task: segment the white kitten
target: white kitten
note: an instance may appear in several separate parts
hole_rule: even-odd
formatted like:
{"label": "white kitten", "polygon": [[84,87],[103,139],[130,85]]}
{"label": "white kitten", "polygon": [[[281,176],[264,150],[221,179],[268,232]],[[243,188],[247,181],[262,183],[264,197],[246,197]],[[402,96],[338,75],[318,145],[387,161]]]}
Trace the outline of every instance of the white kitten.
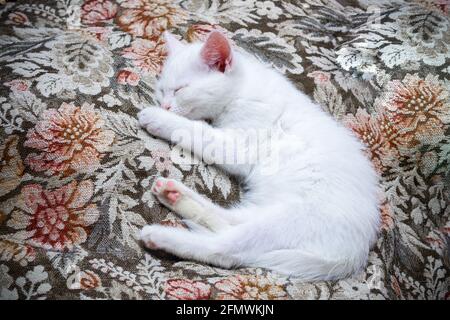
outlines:
{"label": "white kitten", "polygon": [[[169,34],[165,34],[169,52],[158,86],[162,108],[153,107],[145,109],[138,114],[140,124],[152,134],[175,143],[209,163],[214,163],[227,172],[242,178],[248,188],[239,204],[229,209],[222,208],[175,180],[158,178],[151,189],[161,203],[188,220],[190,230],[152,224],[143,228],[141,238],[147,247],[162,249],[178,256],[226,268],[243,266],[268,268],[284,274],[294,275],[306,280],[322,280],[342,278],[357,272],[365,266],[370,247],[376,239],[380,221],[377,197],[378,179],[369,161],[363,153],[363,146],[350,132],[332,119],[281,75],[248,54],[231,48],[227,39],[220,32],[212,32],[205,43],[183,44]],[[226,129],[252,128],[276,132],[276,138],[269,144],[279,160],[278,168],[269,172],[263,170],[265,165],[272,164],[274,158],[264,157],[257,163],[235,164],[223,161],[223,157],[250,153],[250,145],[246,143],[231,149],[223,146],[234,139],[246,137],[237,131]],[[199,143],[192,143],[178,134],[180,129]],[[212,125],[206,124],[205,119],[212,119]]]}

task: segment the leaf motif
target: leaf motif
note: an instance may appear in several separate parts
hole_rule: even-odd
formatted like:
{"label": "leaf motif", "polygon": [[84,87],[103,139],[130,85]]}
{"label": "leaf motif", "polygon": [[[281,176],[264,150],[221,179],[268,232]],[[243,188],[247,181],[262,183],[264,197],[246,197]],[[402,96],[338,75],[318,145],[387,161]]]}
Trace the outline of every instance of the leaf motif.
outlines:
{"label": "leaf motif", "polygon": [[270,64],[282,72],[288,71],[294,74],[300,74],[303,72],[302,61],[301,57],[296,53],[296,49],[282,38],[278,37],[274,34],[269,32],[264,33],[257,29],[253,29],[249,31],[246,29],[239,29],[234,33],[233,40],[240,45],[239,46],[255,55],[264,62]]}
{"label": "leaf motif", "polygon": [[131,35],[127,33],[119,31],[115,31],[110,34],[108,38],[108,43],[111,49],[113,50],[117,49],[122,48],[129,45],[131,42]]}
{"label": "leaf motif", "polygon": [[334,71],[339,69],[339,65],[336,62],[336,52],[325,48],[319,48],[315,46],[310,47],[306,47],[305,50],[307,54],[306,59],[310,60],[316,67],[324,71]]}
{"label": "leaf motif", "polygon": [[4,100],[0,100],[1,105],[0,108],[0,126],[4,129],[6,134],[10,134],[16,131],[23,132],[24,130],[22,127],[23,120],[19,113],[19,111],[13,107],[10,103],[2,103]]}
{"label": "leaf motif", "polygon": [[129,115],[122,112],[113,112],[109,110],[102,109],[102,115],[106,123],[106,127],[114,132],[116,137],[114,144],[111,146],[112,156],[115,158],[133,158],[142,152],[144,148],[144,144],[139,136],[141,130],[139,128],[137,120]]}
{"label": "leaf motif", "polygon": [[397,225],[400,235],[402,239],[402,244],[406,246],[419,260],[423,262],[424,260],[422,253],[419,251],[417,247],[428,249],[429,249],[429,246],[425,244],[420,241],[418,236],[414,230],[408,225],[402,222],[398,222]]}
{"label": "leaf motif", "polygon": [[227,198],[231,191],[231,182],[228,176],[222,173],[220,174],[218,174],[214,179],[214,183],[216,186],[221,192],[225,199]]}
{"label": "leaf motif", "polygon": [[114,279],[117,279],[127,285],[127,287],[130,287],[137,291],[142,291],[143,289],[140,283],[136,280],[137,276],[133,273],[129,271],[125,271],[122,267],[118,266],[111,262],[107,262],[103,259],[96,259],[96,258],[89,261],[89,262],[93,268],[99,270]]}
{"label": "leaf motif", "polygon": [[428,42],[432,42],[434,38],[442,36],[441,30],[446,30],[445,26],[448,25],[448,20],[447,22],[439,15],[435,11],[428,10],[421,6],[412,6],[415,10],[410,14],[408,16],[408,20],[410,27],[408,30],[411,36],[416,37],[419,41]]}
{"label": "leaf motif", "polygon": [[7,64],[7,66],[11,68],[13,72],[19,75],[21,75],[25,77],[34,77],[40,74],[45,73],[45,70],[39,65],[33,62],[29,61],[24,61],[26,62],[18,62]]}
{"label": "leaf motif", "polygon": [[74,246],[74,248],[70,251],[66,252],[48,251],[47,254],[53,267],[56,269],[66,278],[74,271],[74,267],[78,265],[88,254],[82,247],[78,246]]}
{"label": "leaf motif", "polygon": [[196,16],[200,21],[204,21],[211,24],[216,24],[219,22],[233,22],[243,26],[246,26],[251,23],[255,23],[261,18],[254,13],[254,1],[237,1],[233,0],[229,1],[209,0],[199,0],[201,1],[186,4],[191,14]]}
{"label": "leaf motif", "polygon": [[150,296],[150,298],[157,299],[164,299],[165,295],[165,283],[167,279],[167,275],[164,268],[159,260],[154,258],[148,254],[145,254],[143,259],[140,260],[137,266],[138,274],[139,278],[138,278],[144,289]]}
{"label": "leaf motif", "polygon": [[103,167],[100,172],[96,173],[95,190],[96,194],[99,190],[103,190],[105,192],[113,192],[117,185],[122,181],[122,177],[124,164],[121,160],[117,165],[109,167]]}
{"label": "leaf motif", "polygon": [[141,185],[145,191],[144,190],[143,194],[141,198],[141,201],[145,203],[149,208],[151,208],[156,204],[156,200],[150,189],[150,183],[153,182],[154,177],[147,177],[141,181]]}
{"label": "leaf motif", "polygon": [[365,50],[348,47],[345,47],[340,49],[337,53],[337,61],[343,69],[349,71],[355,69],[358,71],[364,71],[376,64],[375,56],[369,51]]}
{"label": "leaf motif", "polygon": [[326,85],[316,86],[314,93],[314,98],[322,107],[326,111],[330,114],[336,119],[339,120],[346,114],[347,108],[345,104],[343,103],[341,95],[338,92],[336,87],[331,83],[327,83]]}
{"label": "leaf motif", "polygon": [[387,67],[392,68],[410,61],[416,61],[419,59],[413,54],[414,50],[409,48],[405,47],[405,45],[390,44],[390,45],[384,47],[380,49],[381,56],[380,57]]}
{"label": "leaf motif", "polygon": [[278,24],[277,27],[280,31],[280,35],[288,35],[305,39],[314,42],[319,42],[328,43],[334,41],[335,36],[333,34],[337,32],[346,32],[352,25],[352,20],[349,19],[348,14],[341,5],[334,1],[331,1],[323,6],[316,2],[309,4],[300,5],[293,3],[286,2],[282,4],[286,11],[292,19],[286,19]]}
{"label": "leaf motif", "polygon": [[214,179],[217,174],[217,172],[215,168],[211,166],[200,164],[198,168],[198,170],[203,180],[203,181],[211,193],[213,189],[214,183]]}
{"label": "leaf motif", "polygon": [[209,277],[217,275],[224,276],[231,275],[234,273],[232,270],[228,270],[201,264],[193,262],[184,261],[173,263],[173,267],[175,267],[192,271],[200,275],[207,276]]}
{"label": "leaf motif", "polygon": [[55,73],[45,73],[36,79],[37,83],[36,88],[40,91],[43,96],[48,97],[52,95],[55,95],[59,93],[64,89],[74,89],[75,87],[73,83],[69,79],[64,77],[64,75]]}
{"label": "leaf motif", "polygon": [[48,106],[40,99],[36,97],[31,91],[19,92],[21,93],[13,92],[10,95],[10,100],[16,107],[20,111],[20,115],[25,119],[29,121],[34,123],[38,121],[40,115]]}

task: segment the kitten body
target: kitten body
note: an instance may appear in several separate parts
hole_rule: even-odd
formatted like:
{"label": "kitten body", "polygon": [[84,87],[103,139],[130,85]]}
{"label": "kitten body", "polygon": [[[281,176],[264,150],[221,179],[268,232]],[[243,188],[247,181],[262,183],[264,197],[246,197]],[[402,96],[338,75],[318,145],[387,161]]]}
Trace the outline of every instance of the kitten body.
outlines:
{"label": "kitten body", "polygon": [[[170,35],[165,35],[170,53],[159,82],[160,101],[163,108],[147,108],[139,113],[139,122],[152,134],[175,143],[243,180],[247,190],[239,204],[227,209],[218,206],[177,181],[161,178],[155,181],[152,191],[163,204],[188,220],[190,230],[154,225],[144,227],[140,237],[148,247],[162,249],[186,259],[191,259],[223,267],[261,267],[308,280],[323,280],[343,278],[361,270],[366,264],[370,247],[375,242],[380,222],[377,197],[378,179],[372,166],[363,153],[363,147],[350,131],[339,124],[290,83],[285,77],[246,53],[231,48],[226,38],[218,32],[213,32],[205,43],[183,44]],[[245,129],[266,130],[272,134],[264,138],[271,149],[271,156],[263,157],[256,163],[224,163],[223,157],[250,154],[251,145],[247,142],[233,148],[223,148],[227,143],[246,136]],[[192,136],[189,143],[174,132],[181,130]],[[211,125],[204,123],[204,119],[211,119]],[[192,140],[202,141],[195,147]],[[205,155],[205,149],[215,151]]]}

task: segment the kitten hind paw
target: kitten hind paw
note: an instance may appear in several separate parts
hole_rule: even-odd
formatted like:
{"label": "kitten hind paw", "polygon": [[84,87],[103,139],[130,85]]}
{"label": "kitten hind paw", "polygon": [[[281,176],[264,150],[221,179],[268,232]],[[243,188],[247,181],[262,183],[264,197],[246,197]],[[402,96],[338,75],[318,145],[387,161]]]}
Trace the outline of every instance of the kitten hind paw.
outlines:
{"label": "kitten hind paw", "polygon": [[160,178],[155,180],[152,186],[151,191],[161,202],[166,203],[173,206],[181,199],[182,195],[181,191],[178,185],[178,182],[172,179]]}
{"label": "kitten hind paw", "polygon": [[147,225],[142,228],[140,232],[140,239],[144,244],[145,247],[152,250],[156,250],[160,249],[160,246],[156,243],[158,242],[156,237],[158,229],[159,226],[155,225]]}

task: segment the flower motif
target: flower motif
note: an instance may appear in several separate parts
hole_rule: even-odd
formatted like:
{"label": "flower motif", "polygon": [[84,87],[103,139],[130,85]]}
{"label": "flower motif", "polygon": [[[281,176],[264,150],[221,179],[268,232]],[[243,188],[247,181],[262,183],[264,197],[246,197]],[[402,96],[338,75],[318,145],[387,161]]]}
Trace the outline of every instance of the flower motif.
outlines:
{"label": "flower motif", "polygon": [[164,60],[167,54],[164,47],[164,43],[161,39],[156,41],[154,41],[143,39],[137,39],[132,42],[131,47],[125,48],[123,51],[122,56],[129,59],[132,59],[134,65],[144,72],[152,72],[155,74],[159,73]]}
{"label": "flower motif", "polygon": [[[49,280],[48,274],[45,270],[44,266],[38,265],[33,268],[33,269],[26,272],[25,276],[21,276],[17,278],[15,282],[18,288],[20,288],[19,292],[26,293],[26,297],[29,299],[37,299],[41,300],[46,298],[46,294],[53,288],[47,281]],[[30,290],[26,290],[27,287]]]}
{"label": "flower motif", "polygon": [[171,279],[166,282],[167,287],[165,289],[167,297],[172,299],[183,300],[202,300],[209,299],[211,293],[211,289],[210,285],[201,281],[195,281],[187,279]]}
{"label": "flower motif", "polygon": [[15,79],[8,82],[2,83],[6,86],[9,87],[14,91],[27,91],[29,87],[29,82],[27,81]]}
{"label": "flower motif", "polygon": [[24,167],[20,156],[17,149],[17,145],[19,140],[18,136],[14,135],[9,137],[0,144],[0,196],[4,195],[15,189],[20,183],[24,172]]}
{"label": "flower motif", "polygon": [[397,80],[391,81],[388,85],[386,94],[380,97],[376,103],[384,107],[388,113],[389,117],[400,129],[401,134],[407,139],[409,146],[415,146],[424,143],[432,144],[438,142],[443,138],[445,130],[450,123],[450,105],[447,92],[441,84],[436,76],[428,75],[425,79],[421,79],[418,75],[412,75],[408,74],[402,81]]}
{"label": "flower motif", "polygon": [[48,174],[53,174],[61,172],[65,175],[75,172],[83,172],[90,171],[99,166],[100,160],[113,142],[114,136],[113,132],[103,128],[104,122],[98,113],[94,111],[93,106],[86,103],[79,107],[72,104],[63,103],[58,110],[50,109],[43,112],[42,118],[37,124],[35,128],[28,132],[24,145],[28,147],[37,149],[42,152],[38,154],[30,154],[26,159],[26,163],[36,171],[44,171]]}
{"label": "flower motif", "polygon": [[94,272],[89,270],[86,270],[81,273],[80,280],[80,285],[81,289],[92,289],[96,288],[101,287],[101,280],[99,276],[95,273]]}
{"label": "flower motif", "polygon": [[53,190],[44,190],[39,184],[33,184],[23,187],[21,191],[22,210],[13,211],[11,219],[6,223],[9,227],[19,230],[13,237],[13,238],[25,241],[29,244],[51,250],[59,250],[72,249],[73,246],[85,242],[87,238],[88,227],[97,221],[99,214],[96,204],[87,204],[93,194],[93,183],[89,180],[85,180],[78,183],[74,181],[60,188]]}
{"label": "flower motif", "polygon": [[369,155],[375,167],[379,172],[383,172],[387,167],[392,166],[398,157],[399,153],[398,148],[404,143],[398,132],[398,130],[392,123],[385,113],[381,109],[378,115],[369,115],[366,110],[360,108],[357,110],[356,115],[348,115],[343,119],[344,124],[350,128],[362,141],[368,148]]}
{"label": "flower motif", "polygon": [[280,8],[276,7],[274,3],[270,1],[257,1],[256,3],[257,11],[256,9],[257,14],[262,16],[266,16],[270,19],[278,19],[280,14],[282,14],[282,10]]}
{"label": "flower motif", "polygon": [[116,79],[119,84],[125,85],[129,84],[127,85],[137,86],[140,80],[140,79],[139,75],[129,70],[124,69],[119,71]]}
{"label": "flower motif", "polygon": [[259,275],[236,275],[219,281],[215,283],[215,288],[220,291],[217,295],[219,299],[246,300],[264,300],[287,299],[287,294],[281,285],[273,282],[267,277]]}
{"label": "flower motif", "polygon": [[6,20],[5,24],[22,25],[22,26],[25,25],[25,26],[30,25],[30,22],[26,14],[16,11],[17,12],[13,12],[9,13],[7,21]]}
{"label": "flower motif", "polygon": [[94,272],[90,270],[86,270],[84,271],[78,272],[78,271],[71,275],[67,280],[67,286],[69,289],[73,289],[77,290],[81,289],[85,290],[94,289],[102,286],[101,280],[99,276]]}
{"label": "flower motif", "polygon": [[82,9],[81,18],[83,23],[92,25],[96,25],[101,24],[107,22],[111,20],[116,16],[118,7],[116,4],[108,0],[89,0],[82,5]]}
{"label": "flower motif", "polygon": [[134,0],[130,1],[125,1],[120,5],[125,9],[118,18],[118,25],[124,30],[136,36],[151,39],[157,37],[165,30],[172,28],[185,21],[187,16],[185,12],[168,0]]}
{"label": "flower motif", "polygon": [[436,0],[432,2],[435,4],[435,5],[442,13],[447,14],[449,13],[450,1],[446,0]]}

